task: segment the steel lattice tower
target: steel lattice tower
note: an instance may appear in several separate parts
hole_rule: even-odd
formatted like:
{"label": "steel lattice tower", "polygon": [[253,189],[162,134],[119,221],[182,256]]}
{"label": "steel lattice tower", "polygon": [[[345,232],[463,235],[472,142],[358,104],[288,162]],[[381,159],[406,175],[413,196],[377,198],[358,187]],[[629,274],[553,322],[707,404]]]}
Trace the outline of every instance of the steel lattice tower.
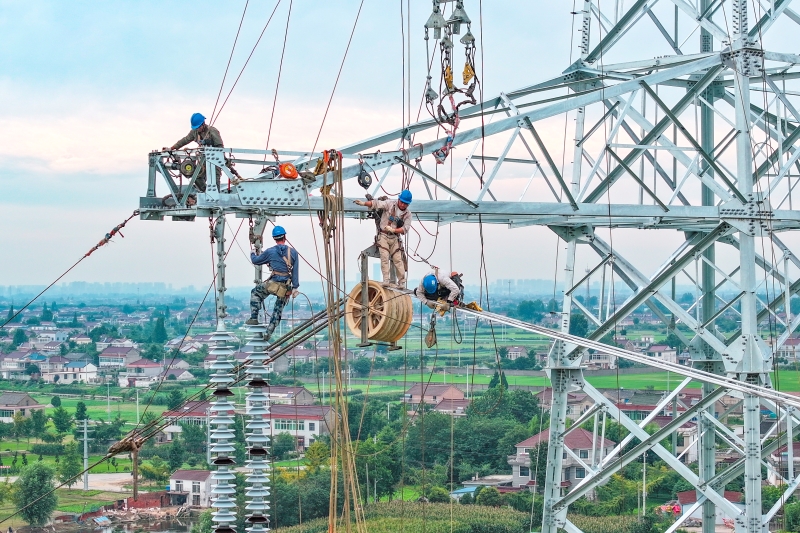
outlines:
{"label": "steel lattice tower", "polygon": [[[342,170],[355,195],[361,195],[351,178],[375,172],[372,194],[382,185],[397,180],[397,168],[413,175],[416,194],[414,216],[443,225],[458,223],[503,224],[510,229],[543,225],[566,243],[561,280],[564,286],[560,330],[567,333],[574,313],[583,314],[595,328],[586,338],[596,342],[643,305],[689,348],[691,365],[674,371],[687,377],[643,420],[633,420],[584,378],[588,352],[565,337],[554,343],[546,364],[553,390],[542,532],[581,531],[566,518],[569,506],[650,450],[697,489],[698,499],[684,516],[702,508],[704,533],[712,532],[717,511],[733,520],[737,533],[765,531],[784,499],[762,514],[762,466],[770,454],[794,440],[800,420],[795,409],[781,404],[782,395],[769,394],[774,357],[800,323],[800,316],[792,316],[789,301],[800,289],[800,261],[793,249],[800,224],[795,187],[800,181],[800,67],[800,55],[772,50],[793,36],[800,14],[790,8],[791,0],[636,0],[623,10],[623,2],[611,2],[613,14],[603,11],[598,0],[585,0],[580,11],[579,59],[557,76],[459,109],[460,126],[451,139],[437,138],[439,125],[430,119],[339,148],[350,164]],[[208,147],[195,150],[150,153],[147,195],[140,199],[141,217],[149,220],[234,215],[244,217],[303,215],[323,209],[321,197],[307,195],[323,184],[313,171],[320,153],[280,151],[281,159],[308,173],[303,180],[278,179],[267,171],[239,183],[226,165],[226,158],[237,157],[237,166],[260,169],[266,151]],[[608,454],[574,459],[587,474],[566,493],[561,486],[562,458],[573,453],[565,447],[568,392],[583,390],[596,404],[571,424],[573,429],[590,420],[615,420],[631,433]],[[623,229],[647,231],[681,240],[656,269],[646,273],[640,257],[623,254],[605,234]],[[219,169],[234,182],[230,190],[218,190],[212,182],[190,207],[186,199],[200,169],[196,169],[182,189],[174,174],[181,161],[203,155],[208,177]],[[660,443],[691,419],[700,425],[697,474]],[[659,412],[671,409],[693,378],[703,382],[701,401],[674,411],[672,420],[651,436],[644,429]],[[543,134],[549,120],[575,118],[567,143],[571,165],[561,168],[554,153],[562,139]],[[670,52],[656,58],[638,58],[629,36],[644,28]],[[715,416],[714,404],[724,398],[743,413],[744,431],[740,437]],[[793,446],[788,446],[786,471],[769,470],[789,497],[800,483],[795,473]],[[434,178],[435,159],[452,143],[448,158],[462,168],[452,182]],[[577,288],[599,276],[603,281],[598,309],[574,297]],[[215,474],[219,523],[228,523],[226,466]],[[740,458],[722,472],[715,469],[716,438],[738,451]],[[744,475],[744,511],[724,498],[724,485]],[[224,330],[224,257],[218,257],[218,335]],[[674,287],[687,281],[696,288],[692,303],[680,305]],[[727,315],[741,321],[740,330],[726,336],[715,324]],[[225,355],[218,355],[216,382],[223,391],[228,382]],[[219,457],[226,458],[226,423],[216,420]],[[767,432],[761,430],[761,409],[776,412],[777,420]],[[364,219],[366,210],[345,199],[345,216]],[[624,283],[632,293],[619,303],[613,296],[615,280]],[[457,21],[431,17],[451,37]],[[577,263],[589,261],[589,273],[577,280]],[[774,334],[769,345],[758,332],[763,324]],[[155,191],[162,179],[170,194],[162,199]],[[219,248],[224,225],[217,222]],[[689,25],[679,37],[679,21]],[[632,451],[622,451],[635,438]],[[682,526],[678,519],[668,533]]]}

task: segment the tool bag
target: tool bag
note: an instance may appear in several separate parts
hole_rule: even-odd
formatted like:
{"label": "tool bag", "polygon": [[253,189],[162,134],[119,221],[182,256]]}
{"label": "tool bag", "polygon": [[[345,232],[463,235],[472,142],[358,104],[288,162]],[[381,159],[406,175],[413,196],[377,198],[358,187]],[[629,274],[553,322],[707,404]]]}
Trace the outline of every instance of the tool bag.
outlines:
{"label": "tool bag", "polygon": [[272,275],[263,284],[265,290],[268,294],[275,295],[277,298],[281,299],[285,298],[287,293],[292,289],[292,283],[291,281],[293,266],[291,258],[291,247],[287,245],[287,251],[284,259],[288,268],[288,274],[289,279],[283,282],[276,281],[271,278],[276,274],[273,271]]}

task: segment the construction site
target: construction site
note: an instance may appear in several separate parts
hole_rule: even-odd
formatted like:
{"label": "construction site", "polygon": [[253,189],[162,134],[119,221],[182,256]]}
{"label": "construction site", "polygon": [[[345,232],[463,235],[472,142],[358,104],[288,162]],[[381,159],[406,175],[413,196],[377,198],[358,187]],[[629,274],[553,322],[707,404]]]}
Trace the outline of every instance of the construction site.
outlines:
{"label": "construction site", "polygon": [[[280,85],[286,46],[292,46],[292,2],[276,3],[261,33],[280,62],[278,72],[256,74],[273,96],[265,146],[229,147],[218,119],[242,75],[259,43],[243,43],[236,29],[230,55],[214,105],[197,103],[185,138],[140,155],[140,197],[127,199],[135,210],[26,305],[10,310],[4,328],[80,263],[113,254],[146,225],[167,238],[176,224],[202,235],[211,258],[200,265],[214,310],[203,387],[185,389],[181,404],[150,418],[140,417],[137,392],[136,420],[97,462],[72,479],[115,457],[131,459],[132,501],[139,501],[140,453],[151,441],[171,442],[185,416],[207,426],[210,517],[213,533],[263,533],[289,523],[303,531],[402,530],[406,512],[395,506],[397,484],[380,496],[381,457],[421,448],[420,489],[407,509],[422,508],[421,531],[459,530],[462,500],[497,488],[498,507],[514,509],[525,523],[519,531],[606,533],[591,517],[616,516],[622,532],[798,531],[800,398],[796,384],[780,380],[779,365],[792,363],[800,312],[792,303],[800,285],[800,213],[792,209],[800,166],[800,53],[793,52],[800,16],[789,0],[578,0],[560,7],[571,21],[569,60],[550,76],[529,67],[524,84],[484,94],[483,15],[489,7],[476,0],[423,0],[393,6],[386,25],[402,28],[402,62],[387,57],[403,74],[401,126],[370,131],[337,146],[319,143],[365,3],[356,4],[350,25],[331,29],[347,38],[343,53],[331,51],[323,68],[336,75],[313,146],[273,146],[270,140]],[[533,400],[509,411],[526,428],[517,440],[497,423],[501,466],[512,471],[505,482],[454,456],[469,434],[455,432],[456,421],[502,409],[526,395]],[[552,298],[534,311],[499,312],[497,302],[513,288],[491,290],[487,259],[533,269],[515,256],[529,252],[551,268]],[[316,435],[299,436],[299,423],[281,419],[275,366],[288,358],[295,386],[318,383],[321,342],[326,354],[318,400],[302,406],[327,428],[327,460],[309,460]],[[276,477],[303,479],[320,473],[329,478],[329,507],[315,530],[281,519]],[[168,375],[207,298],[203,298],[174,352],[162,351],[164,373],[144,378],[146,364],[116,377],[122,387],[161,386],[184,378]],[[295,472],[273,471],[276,430],[292,430],[305,462]],[[391,432],[368,429],[370,389],[392,384],[403,393],[402,404],[381,397],[379,416],[398,421]],[[242,320],[231,317],[229,288],[250,283]],[[624,387],[625,374],[645,375],[642,392],[664,391],[648,403]],[[643,316],[651,317],[658,339],[627,336]],[[526,367],[512,362],[528,356],[516,345],[535,341],[544,351]],[[510,62],[536,62],[510,40],[502,42]],[[318,280],[324,306],[314,308],[304,289]],[[663,501],[647,495],[661,490],[648,476],[671,476]],[[243,261],[253,279],[232,281],[228,268]],[[518,531],[495,517],[490,524],[463,531]],[[426,488],[426,476],[442,476],[444,496]],[[311,364],[310,379],[296,379],[300,362]],[[355,353],[370,361],[353,377]],[[647,371],[670,380],[663,387],[647,380]],[[181,505],[193,494],[172,485],[163,497],[185,492]],[[405,499],[406,465],[402,464],[399,501]],[[247,57],[237,73],[230,58]],[[237,27],[248,22],[248,1]],[[301,301],[307,314],[294,317]]]}

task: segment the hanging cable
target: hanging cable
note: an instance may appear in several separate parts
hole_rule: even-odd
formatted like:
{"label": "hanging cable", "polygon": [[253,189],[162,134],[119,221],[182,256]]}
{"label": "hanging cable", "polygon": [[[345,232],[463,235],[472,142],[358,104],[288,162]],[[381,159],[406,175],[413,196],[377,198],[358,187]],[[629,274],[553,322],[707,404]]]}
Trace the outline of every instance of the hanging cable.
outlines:
{"label": "hanging cable", "polygon": [[135,217],[139,215],[139,211],[135,210],[132,215],[116,226],[108,233],[92,248],[52,282],[41,291],[32,299],[8,318],[0,326],[0,330],[8,324],[14,321],[19,315],[39,298],[48,290],[81,263],[85,259],[101,247],[109,243],[113,237],[117,234],[124,238],[121,229],[125,227],[127,223]]}
{"label": "hanging cable", "polygon": [[237,31],[223,77],[220,86],[213,110],[211,116],[211,122],[213,122],[221,94],[227,75],[240,33],[247,9],[249,4],[249,0],[246,1]]}

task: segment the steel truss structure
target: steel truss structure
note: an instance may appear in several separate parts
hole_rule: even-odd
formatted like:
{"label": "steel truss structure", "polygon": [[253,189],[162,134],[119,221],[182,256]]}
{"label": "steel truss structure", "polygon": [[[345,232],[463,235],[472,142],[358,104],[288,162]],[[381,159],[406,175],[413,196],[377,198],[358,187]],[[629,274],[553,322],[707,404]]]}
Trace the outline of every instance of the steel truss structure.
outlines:
{"label": "steel truss structure", "polygon": [[[769,455],[792,441],[800,426],[797,408],[788,396],[772,391],[773,357],[800,323],[800,316],[792,316],[789,301],[800,289],[800,261],[791,248],[794,232],[800,228],[800,213],[793,209],[800,176],[800,92],[792,89],[800,75],[800,55],[773,51],[768,46],[792,36],[800,19],[787,0],[648,0],[606,2],[613,12],[603,11],[599,0],[585,0],[576,16],[580,18],[579,59],[556,77],[462,108],[450,158],[464,150],[465,162],[450,180],[439,177],[431,155],[447,143],[434,120],[425,120],[339,149],[346,160],[343,179],[374,174],[373,194],[402,171],[428,199],[414,199],[413,212],[422,221],[505,224],[511,228],[546,225],[566,243],[560,331],[567,334],[573,313],[583,313],[596,328],[583,343],[565,335],[554,340],[547,367],[553,390],[542,532],[581,531],[567,519],[568,507],[646,451],[652,451],[696,488],[699,500],[684,516],[702,508],[703,533],[713,533],[717,511],[733,520],[737,533],[765,532],[783,502],[762,513],[762,466],[772,470],[789,497],[797,487],[792,446],[788,446],[788,469],[778,472],[765,461]],[[295,164],[303,179],[280,179],[264,167],[271,151],[205,147],[194,150],[150,153],[147,195],[139,200],[142,219],[239,216],[259,219],[289,215],[306,215],[323,209],[321,196],[308,194],[323,186],[324,176],[313,173],[322,154],[282,151],[279,159]],[[640,361],[687,376],[645,420],[633,421],[583,378],[587,352],[599,340],[644,305],[690,348],[690,368],[640,356]],[[597,438],[607,418],[616,420],[631,433],[608,454],[576,459],[588,475],[565,494],[562,485],[562,458],[573,453],[566,448],[568,392],[581,389],[597,403],[569,427],[573,428],[593,419]],[[217,522],[224,526],[232,522],[227,484],[228,422],[223,415],[229,368],[224,361],[224,257],[220,247],[218,268],[219,360],[215,365],[220,399],[215,440],[222,472],[217,475]],[[682,233],[684,239],[654,272],[646,273],[602,235],[621,228]],[[699,471],[695,473],[661,443],[689,420],[697,420]],[[660,411],[668,411],[692,378],[703,382],[701,398],[651,436],[643,429]],[[743,409],[744,431],[740,437],[714,416],[714,403],[727,394]],[[665,46],[668,54],[652,59],[630,58],[644,28],[652,38],[651,47]],[[717,472],[714,446],[719,437],[742,456],[726,470]],[[574,127],[562,150],[573,159],[568,169],[558,163],[561,139],[553,125],[573,117]],[[723,497],[725,484],[744,475],[745,504],[740,508]],[[575,289],[600,277],[602,294],[596,306],[576,298]],[[689,309],[676,300],[675,286],[686,281],[697,288]],[[715,326],[725,315],[740,320],[741,330],[727,337]],[[206,176],[222,175],[221,187],[210,178],[205,193],[191,191],[204,168]],[[778,413],[778,421],[767,433],[761,431],[761,408]],[[624,282],[633,293],[619,305],[614,295],[614,280]],[[365,210],[346,198],[344,208],[347,217],[365,218]],[[577,262],[584,252],[593,258],[586,276],[576,277]],[[267,406],[255,384],[252,414]],[[256,168],[252,178],[240,179],[230,168]],[[776,333],[768,345],[758,331],[765,324]],[[158,196],[155,186],[163,180],[168,196]],[[634,438],[639,442],[629,452],[622,451]],[[217,223],[218,243],[225,223]],[[261,444],[258,430],[249,439]],[[189,168],[184,179],[176,170]],[[667,532],[682,526],[679,519]]]}

